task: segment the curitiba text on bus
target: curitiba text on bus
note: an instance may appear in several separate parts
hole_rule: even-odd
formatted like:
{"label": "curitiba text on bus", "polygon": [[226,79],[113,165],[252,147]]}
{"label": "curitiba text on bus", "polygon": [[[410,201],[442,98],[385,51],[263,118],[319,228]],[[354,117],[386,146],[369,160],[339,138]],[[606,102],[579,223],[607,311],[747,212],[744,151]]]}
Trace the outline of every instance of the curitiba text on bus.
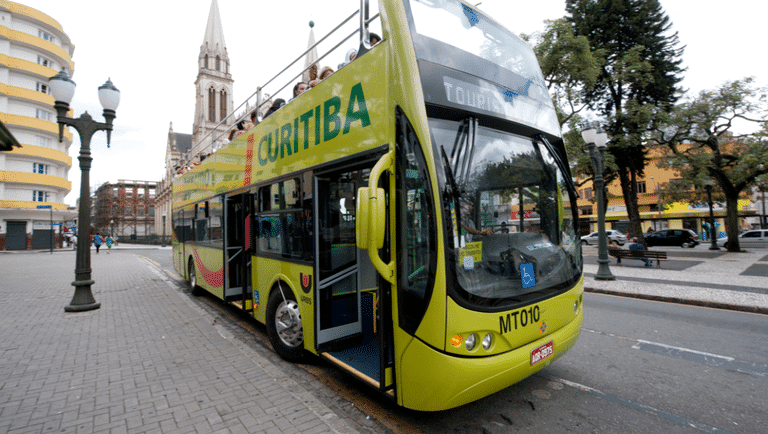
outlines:
{"label": "curitiba text on bus", "polygon": [[266,134],[260,139],[257,153],[259,164],[263,166],[299,152],[310,147],[310,130],[314,132],[314,145],[332,140],[340,134],[348,134],[353,123],[359,120],[364,128],[371,124],[362,85],[360,82],[352,86],[344,112],[341,98],[337,96],[328,99],[324,103],[313,108],[293,120],[284,124],[273,131]]}

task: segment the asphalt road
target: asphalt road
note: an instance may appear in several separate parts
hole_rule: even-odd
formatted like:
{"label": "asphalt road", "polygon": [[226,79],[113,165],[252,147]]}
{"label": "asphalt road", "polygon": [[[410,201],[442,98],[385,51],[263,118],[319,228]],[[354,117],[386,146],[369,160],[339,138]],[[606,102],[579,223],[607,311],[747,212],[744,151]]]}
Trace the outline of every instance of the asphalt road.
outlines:
{"label": "asphalt road", "polygon": [[[585,297],[585,321],[579,341],[570,352],[535,376],[482,400],[456,409],[433,413],[418,413],[396,407],[344,373],[320,361],[304,366],[318,384],[317,390],[331,389],[333,393],[324,397],[343,417],[360,418],[356,413],[344,414],[345,402],[364,411],[372,420],[357,421],[358,426],[369,432],[480,433],[544,432],[549,433],[584,432],[666,432],[719,432],[752,433],[765,432],[768,416],[764,410],[768,397],[768,352],[763,345],[768,332],[767,316],[587,293]],[[129,253],[143,255],[155,261],[165,270],[173,271],[170,250],[134,250]],[[246,333],[263,333],[263,328],[256,327]]]}

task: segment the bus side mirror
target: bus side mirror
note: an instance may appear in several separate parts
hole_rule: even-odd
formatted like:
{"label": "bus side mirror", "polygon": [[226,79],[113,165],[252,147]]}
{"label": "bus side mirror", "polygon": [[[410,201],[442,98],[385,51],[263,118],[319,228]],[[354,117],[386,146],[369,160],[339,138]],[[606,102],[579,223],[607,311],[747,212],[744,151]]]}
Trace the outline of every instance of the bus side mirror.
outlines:
{"label": "bus side mirror", "polygon": [[356,239],[357,247],[363,249],[380,249],[383,247],[386,231],[386,204],[385,191],[381,188],[376,188],[374,197],[370,195],[370,191],[368,187],[363,187],[358,189],[356,208]]}

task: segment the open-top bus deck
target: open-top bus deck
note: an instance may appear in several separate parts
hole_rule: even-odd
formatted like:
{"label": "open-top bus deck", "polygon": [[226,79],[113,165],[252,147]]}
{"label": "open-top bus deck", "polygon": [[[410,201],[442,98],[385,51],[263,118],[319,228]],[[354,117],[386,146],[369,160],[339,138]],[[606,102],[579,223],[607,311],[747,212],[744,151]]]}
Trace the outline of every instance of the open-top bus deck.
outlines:
{"label": "open-top bus deck", "polygon": [[533,52],[525,43],[476,8],[460,0],[412,0],[378,2],[382,41],[372,47],[368,42],[368,3],[361,1],[358,57],[175,179],[173,188],[174,266],[196,292],[203,290],[238,306],[264,324],[277,353],[293,361],[311,353],[326,358],[404,406],[420,410],[444,410],[476,400],[526,378],[564,354],[577,341],[582,323],[583,273],[573,187],[554,110]]}

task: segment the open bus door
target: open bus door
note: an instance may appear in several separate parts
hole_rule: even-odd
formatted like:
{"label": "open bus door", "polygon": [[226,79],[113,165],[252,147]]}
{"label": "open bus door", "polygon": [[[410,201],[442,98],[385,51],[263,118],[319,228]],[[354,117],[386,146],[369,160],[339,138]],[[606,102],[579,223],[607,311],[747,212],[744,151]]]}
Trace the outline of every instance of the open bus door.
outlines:
{"label": "open bus door", "polygon": [[317,278],[315,326],[318,352],[331,361],[344,367],[381,391],[391,388],[391,375],[386,375],[387,381],[381,381],[381,372],[387,372],[392,359],[390,287],[388,283],[379,277],[366,251],[359,249],[356,244],[356,197],[358,188],[368,185],[368,177],[375,161],[364,164],[359,164],[318,174],[314,177],[315,191],[316,273]]}
{"label": "open bus door", "polygon": [[248,311],[252,309],[252,304],[248,301],[252,300],[252,280],[250,275],[252,256],[251,222],[253,218],[253,195],[248,192],[227,196],[224,219],[226,219],[224,245],[225,276],[224,281],[224,300],[235,304],[244,310]]}

